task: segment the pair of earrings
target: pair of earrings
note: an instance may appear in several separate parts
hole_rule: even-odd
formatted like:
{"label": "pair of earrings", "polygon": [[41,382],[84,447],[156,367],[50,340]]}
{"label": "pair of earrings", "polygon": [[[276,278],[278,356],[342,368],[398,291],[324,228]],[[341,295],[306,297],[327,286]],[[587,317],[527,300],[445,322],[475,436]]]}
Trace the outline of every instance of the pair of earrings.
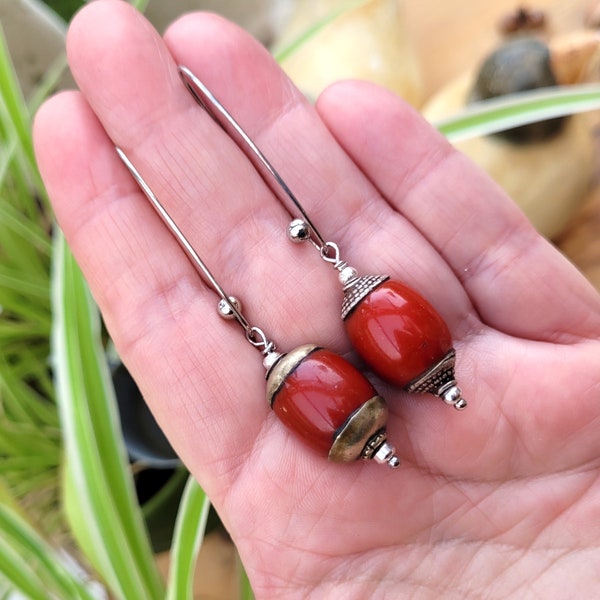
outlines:
{"label": "pair of earrings", "polygon": [[[460,411],[467,407],[454,376],[455,355],[449,330],[443,319],[428,302],[409,286],[382,275],[359,276],[356,270],[341,259],[338,245],[323,238],[291,190],[252,140],[217,99],[190,70],[182,66],[179,70],[184,83],[195,99],[232,138],[234,134],[242,140],[241,147],[257,169],[264,169],[277,185],[274,194],[282,191],[303,217],[293,220],[288,227],[288,235],[293,242],[310,242],[318,251],[321,258],[336,269],[343,288],[342,317],[349,339],[359,354],[379,376],[411,393],[432,393]],[[267,383],[267,401],[282,422],[315,450],[335,462],[349,462],[360,458],[397,468],[400,462],[386,436],[387,406],[369,381],[351,364],[337,354],[313,344],[306,344],[283,354],[278,352],[275,345],[261,329],[250,324],[244,315],[239,300],[227,294],[123,151],[117,148],[119,156],[200,274],[220,297],[218,311],[223,318],[236,320],[243,329],[248,342],[262,351]]]}

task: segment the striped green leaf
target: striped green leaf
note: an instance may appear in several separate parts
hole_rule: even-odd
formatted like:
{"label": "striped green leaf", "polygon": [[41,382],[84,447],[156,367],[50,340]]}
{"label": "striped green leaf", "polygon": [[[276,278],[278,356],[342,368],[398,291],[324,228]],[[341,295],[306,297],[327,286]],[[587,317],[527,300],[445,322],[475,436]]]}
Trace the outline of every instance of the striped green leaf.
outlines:
{"label": "striped green leaf", "polygon": [[210,505],[209,499],[191,475],[186,485],[182,498],[176,521],[173,543],[171,550],[171,559],[167,595],[167,600],[192,600],[194,567],[203,538]]}
{"label": "striped green leaf", "polygon": [[54,320],[52,344],[58,403],[65,446],[65,500],[67,513],[74,535],[90,560],[116,597],[128,600],[151,600],[164,598],[163,586],[155,566],[147,534],[136,498],[119,424],[115,398],[101,343],[99,315],[79,269],[67,248],[63,236],[58,234],[55,241],[54,264],[52,281]]}
{"label": "striped green leaf", "polygon": [[452,142],[470,138],[492,134],[519,126],[552,118],[594,110],[600,108],[600,84],[581,84],[562,87],[550,87],[487,100],[468,105],[463,111],[449,118],[437,121],[433,124]]}
{"label": "striped green leaf", "polygon": [[34,600],[47,600],[51,598],[75,600],[92,600],[92,597],[83,584],[73,572],[67,568],[65,560],[60,558],[60,553],[46,542],[24,518],[3,487],[0,491],[0,552],[1,576],[9,587]]}

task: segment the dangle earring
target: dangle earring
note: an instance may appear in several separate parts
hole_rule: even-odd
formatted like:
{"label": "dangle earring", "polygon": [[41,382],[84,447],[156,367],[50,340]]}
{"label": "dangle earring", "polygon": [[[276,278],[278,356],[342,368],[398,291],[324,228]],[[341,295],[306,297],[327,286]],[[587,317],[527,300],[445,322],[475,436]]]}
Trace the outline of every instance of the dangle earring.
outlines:
{"label": "dangle earring", "polygon": [[267,382],[266,400],[280,420],[306,443],[320,454],[335,462],[349,462],[360,458],[397,468],[400,463],[393,446],[388,443],[385,429],[388,415],[387,406],[371,384],[358,370],[337,354],[313,344],[302,345],[285,354],[277,352],[275,345],[260,328],[250,325],[243,313],[239,300],[226,293],[124,152],[117,148],[117,153],[205,282],[219,295],[218,311],[221,317],[236,321],[244,330],[247,341],[262,352]]}
{"label": "dangle earring", "polygon": [[[230,114],[201,81],[187,67],[179,66],[179,72],[186,86],[196,100],[231,137],[231,129],[243,142],[241,148],[262,175],[261,167],[267,171],[271,178],[264,178],[279,198],[281,191],[291,201],[302,217],[292,221],[288,228],[288,235],[293,242],[310,241],[324,261],[331,264],[338,272],[344,293],[341,316],[351,342],[359,354],[379,376],[411,393],[431,393],[461,411],[468,406],[455,379],[455,353],[450,332],[445,322],[427,300],[410,287],[385,275],[373,275],[359,276],[356,270],[341,259],[338,244],[324,239],[292,191],[257,146]],[[271,186],[271,180],[275,181],[277,186]]]}

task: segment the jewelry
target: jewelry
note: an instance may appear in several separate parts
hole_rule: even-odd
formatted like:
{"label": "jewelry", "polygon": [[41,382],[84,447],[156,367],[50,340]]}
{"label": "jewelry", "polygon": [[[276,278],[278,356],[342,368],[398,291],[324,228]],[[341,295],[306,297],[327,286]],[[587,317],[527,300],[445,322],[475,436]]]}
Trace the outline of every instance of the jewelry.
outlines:
{"label": "jewelry", "polygon": [[388,412],[387,406],[371,384],[357,369],[337,354],[313,344],[300,346],[285,354],[278,353],[275,345],[260,328],[250,325],[243,313],[239,299],[227,294],[137,170],[122,150],[117,148],[118,154],[144,193],[204,280],[219,295],[218,312],[222,318],[235,320],[244,330],[247,341],[262,352],[267,382],[267,401],[279,419],[308,445],[334,462],[349,462],[359,458],[367,459],[396,468],[400,463],[394,448],[387,442],[385,429]]}
{"label": "jewelry", "polygon": [[310,241],[324,261],[331,264],[338,272],[344,293],[341,315],[349,338],[358,353],[380,377],[412,393],[431,393],[461,411],[468,406],[455,379],[455,353],[450,332],[445,322],[429,302],[408,286],[385,275],[373,275],[359,276],[356,270],[340,258],[340,250],[336,243],[325,240],[309,217],[306,211],[283,179],[248,135],[204,84],[187,67],[179,66],[179,72],[186,86],[196,100],[223,128],[234,139],[234,134],[243,141],[241,148],[263,177],[265,169],[269,176],[264,178],[277,197],[286,196],[302,217],[292,221],[288,228],[288,235],[293,242]]}

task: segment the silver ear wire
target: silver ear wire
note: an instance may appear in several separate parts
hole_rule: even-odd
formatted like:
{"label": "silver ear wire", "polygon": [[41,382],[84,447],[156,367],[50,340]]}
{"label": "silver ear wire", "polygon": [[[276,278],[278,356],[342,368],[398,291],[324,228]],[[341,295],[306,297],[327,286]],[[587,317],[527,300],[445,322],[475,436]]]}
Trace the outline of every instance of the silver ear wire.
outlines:
{"label": "silver ear wire", "polygon": [[[344,359],[313,344],[304,345],[282,355],[261,329],[250,325],[244,316],[239,301],[226,293],[139,172],[121,149],[117,148],[117,153],[146,196],[205,281],[215,290],[220,298],[218,309],[220,315],[225,319],[235,318],[244,329],[249,343],[262,351],[267,383],[267,400],[284,424],[324,456],[337,462],[349,462],[362,458],[397,469],[400,462],[387,438],[384,428],[387,420],[387,408],[384,401],[366,379],[361,383],[362,375]],[[324,418],[320,411],[310,408],[316,400],[328,416]],[[317,372],[332,371],[336,374],[331,378],[319,377]],[[330,428],[325,430],[325,439],[331,445],[323,447],[323,427]],[[361,390],[358,397],[355,388],[358,377]],[[310,365],[308,369],[300,368],[303,361]],[[306,402],[309,408],[307,412],[303,407]],[[312,400],[307,401],[305,396],[312,396]],[[362,403],[357,407],[357,398]],[[342,395],[340,389],[348,393]]]}
{"label": "silver ear wire", "polygon": [[[334,241],[326,241],[312,222],[303,206],[280,175],[250,137],[207,87],[186,66],[179,66],[179,72],[185,85],[195,99],[238,145],[265,180],[279,199],[283,196],[290,200],[302,218],[293,220],[288,227],[288,236],[292,242],[310,241],[317,249],[321,258],[338,271],[338,278],[344,290],[344,298],[342,304],[342,319],[347,323],[357,307],[373,294],[378,287],[390,278],[383,275],[367,275],[359,276],[357,270],[341,258],[339,246]],[[467,405],[454,378],[454,349],[450,348],[445,354],[432,360],[434,364],[411,380],[401,382],[402,386],[412,392],[429,392],[443,399],[445,403],[462,411]],[[357,336],[352,342],[362,356],[382,377],[386,378],[378,369],[380,360],[373,360],[373,345],[379,350],[380,356],[387,360],[385,346],[390,344],[365,343],[363,337]],[[402,336],[397,337],[396,367],[402,365],[406,354],[400,347]],[[421,349],[427,348],[432,341],[427,339],[428,333],[418,332],[423,338]],[[391,382],[400,381],[396,375],[386,374]],[[397,289],[394,294],[404,302],[408,302]],[[396,329],[401,330],[404,326],[399,318]],[[420,306],[428,306],[425,300],[421,298],[420,302]],[[393,331],[388,339],[396,339]],[[271,176],[266,179],[264,170]],[[365,321],[367,312],[361,318]],[[431,312],[436,314],[432,306]]]}
{"label": "silver ear wire", "polygon": [[197,76],[192,73],[187,67],[180,65],[178,69],[184,83],[195,99],[218,124],[231,136],[231,129],[243,142],[242,148],[248,157],[259,171],[261,166],[267,171],[278,186],[278,190],[273,190],[278,196],[280,191],[289,199],[300,213],[305,224],[312,235],[304,239],[314,238],[313,241],[319,250],[326,245],[326,241],[313,223],[302,205],[281,176],[250,137],[216,97],[212,93]]}
{"label": "silver ear wire", "polygon": [[251,325],[243,314],[239,300],[225,291],[183,233],[136,168],[123,151],[117,147],[116,152],[169,230],[177,240],[189,259],[207,284],[211,286],[220,298],[217,310],[221,317],[228,319],[235,319],[245,331],[247,340],[257,348],[262,349],[265,354],[275,351],[275,345],[268,340],[264,332],[259,328]]}

